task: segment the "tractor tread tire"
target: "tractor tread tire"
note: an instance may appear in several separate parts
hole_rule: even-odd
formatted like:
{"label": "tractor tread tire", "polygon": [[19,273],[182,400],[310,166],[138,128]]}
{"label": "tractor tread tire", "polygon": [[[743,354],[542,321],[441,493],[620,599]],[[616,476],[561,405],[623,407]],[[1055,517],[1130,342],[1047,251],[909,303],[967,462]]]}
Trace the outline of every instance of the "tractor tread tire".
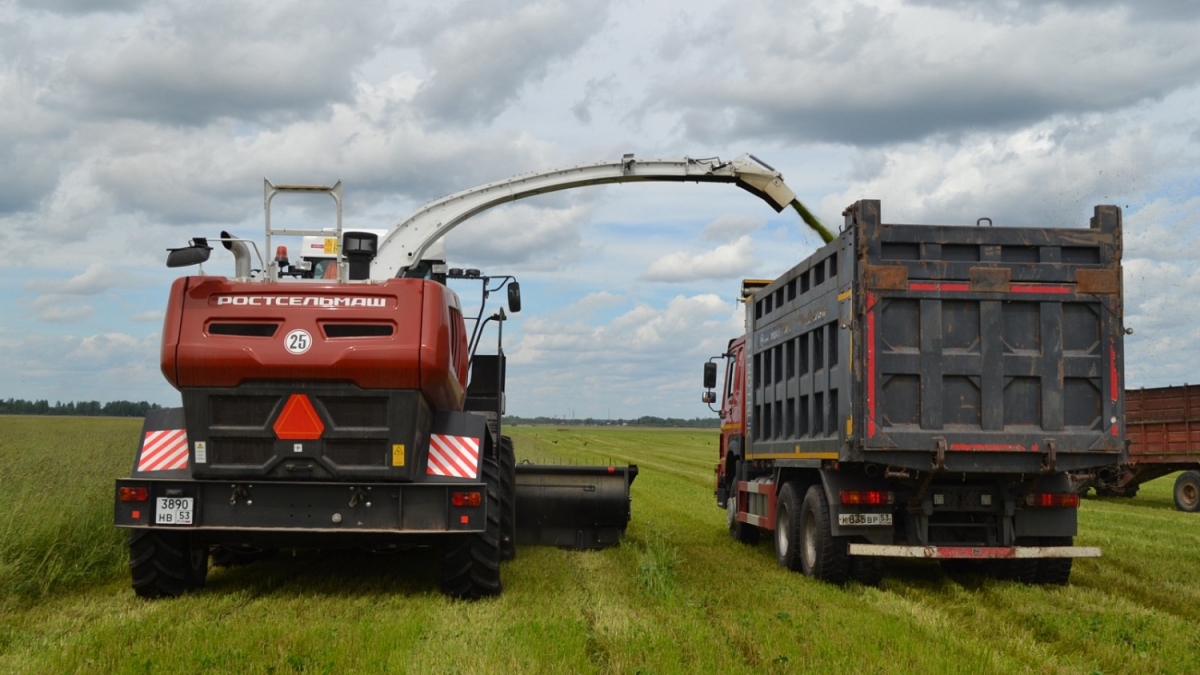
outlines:
{"label": "tractor tread tire", "polygon": [[500,573],[501,553],[501,503],[500,494],[502,487],[499,467],[495,458],[484,456],[481,463],[487,501],[485,530],[480,533],[457,536],[446,542],[443,548],[443,568],[441,589],[444,594],[456,598],[472,600],[501,594],[502,588]]}
{"label": "tractor tread tire", "polygon": [[1200,471],[1194,470],[1188,470],[1180,474],[1175,483],[1173,493],[1175,506],[1178,510],[1186,512],[1195,512],[1200,511]]}
{"label": "tractor tread tire", "polygon": [[207,575],[208,561],[208,547],[193,547],[190,534],[182,531],[172,532],[139,529],[130,531],[128,536],[129,554],[132,587],[137,595],[144,598],[177,597],[189,591],[203,586]]}

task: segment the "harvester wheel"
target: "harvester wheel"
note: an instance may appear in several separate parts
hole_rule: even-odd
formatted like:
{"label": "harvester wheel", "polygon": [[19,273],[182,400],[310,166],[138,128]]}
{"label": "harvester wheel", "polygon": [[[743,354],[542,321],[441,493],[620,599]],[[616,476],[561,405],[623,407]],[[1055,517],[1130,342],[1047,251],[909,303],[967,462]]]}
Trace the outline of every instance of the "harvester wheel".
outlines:
{"label": "harvester wheel", "polygon": [[[1036,583],[1044,585],[1066,585],[1071,574],[1073,558],[1046,558],[1037,560]],[[1067,537],[1043,537],[1041,542],[1042,546],[1072,546],[1074,537]]]}
{"label": "harvester wheel", "polygon": [[830,509],[822,486],[818,484],[809,487],[799,511],[799,527],[800,535],[797,539],[801,569],[808,576],[831,583],[843,583],[848,579],[850,566],[845,539],[832,537],[831,528]]}
{"label": "harvester wheel", "polygon": [[476,599],[500,594],[502,588],[500,574],[501,550],[501,506],[500,493],[502,489],[499,466],[495,458],[484,456],[481,462],[483,479],[487,486],[486,493],[487,504],[485,530],[480,533],[454,537],[443,546],[443,559],[442,592],[452,597],[467,599]]}
{"label": "harvester wheel", "polygon": [[208,547],[194,544],[190,533],[178,531],[130,530],[128,539],[130,556],[129,561],[133,588],[137,595],[147,598],[174,597],[203,586],[207,575],[209,556]]}
{"label": "harvester wheel", "polygon": [[1180,474],[1175,483],[1174,490],[1174,499],[1176,507],[1181,511],[1190,512],[1200,511],[1200,471],[1190,470]]}
{"label": "harvester wheel", "polygon": [[499,447],[499,465],[502,485],[501,498],[501,540],[500,547],[502,560],[510,560],[516,557],[516,468],[515,455],[511,438],[506,436],[501,436]]}

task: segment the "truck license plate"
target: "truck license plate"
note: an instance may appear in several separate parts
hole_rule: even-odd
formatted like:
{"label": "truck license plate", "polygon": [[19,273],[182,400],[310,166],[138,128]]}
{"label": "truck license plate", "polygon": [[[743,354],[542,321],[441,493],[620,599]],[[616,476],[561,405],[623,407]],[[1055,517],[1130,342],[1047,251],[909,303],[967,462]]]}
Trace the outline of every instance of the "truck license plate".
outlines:
{"label": "truck license plate", "polygon": [[156,499],[155,524],[182,525],[192,525],[193,503],[193,498],[161,497]]}
{"label": "truck license plate", "polygon": [[851,513],[851,514],[838,514],[838,524],[841,526],[888,526],[892,525],[892,513]]}

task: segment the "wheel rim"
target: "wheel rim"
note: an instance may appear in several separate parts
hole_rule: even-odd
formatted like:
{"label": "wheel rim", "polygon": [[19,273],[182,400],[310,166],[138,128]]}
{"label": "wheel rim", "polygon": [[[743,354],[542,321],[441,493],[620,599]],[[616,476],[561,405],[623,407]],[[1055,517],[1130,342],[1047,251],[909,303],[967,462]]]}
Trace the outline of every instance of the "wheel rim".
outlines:
{"label": "wheel rim", "polygon": [[1182,503],[1189,508],[1195,507],[1200,500],[1200,487],[1192,483],[1185,483],[1181,488],[1180,494]]}
{"label": "wheel rim", "polygon": [[781,558],[786,558],[790,545],[789,539],[790,519],[790,515],[786,506],[782,506],[779,510],[776,525],[776,529],[777,549]]}
{"label": "wheel rim", "polygon": [[807,569],[812,570],[815,566],[817,551],[816,532],[816,518],[813,512],[807,513],[803,522],[803,541],[804,545],[803,550],[804,562]]}

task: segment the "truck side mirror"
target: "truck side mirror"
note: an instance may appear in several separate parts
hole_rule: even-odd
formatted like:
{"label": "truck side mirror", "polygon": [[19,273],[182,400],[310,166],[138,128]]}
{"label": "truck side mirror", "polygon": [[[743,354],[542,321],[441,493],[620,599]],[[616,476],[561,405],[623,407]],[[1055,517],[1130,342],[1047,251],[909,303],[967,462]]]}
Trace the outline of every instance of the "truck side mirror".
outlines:
{"label": "truck side mirror", "polygon": [[711,389],[715,388],[717,379],[717,366],[715,362],[709,361],[704,364],[703,384],[705,389]]}
{"label": "truck side mirror", "polygon": [[206,244],[206,239],[196,239],[191,246],[175,249],[168,249],[168,255],[166,263],[168,268],[184,267],[203,263],[209,259],[212,248]]}
{"label": "truck side mirror", "polygon": [[711,404],[716,402],[716,396],[715,391],[709,390],[703,393],[702,398],[702,403]]}
{"label": "truck side mirror", "polygon": [[519,283],[514,280],[509,283],[507,287],[508,301],[508,306],[510,313],[518,313],[521,309],[521,300]]}

